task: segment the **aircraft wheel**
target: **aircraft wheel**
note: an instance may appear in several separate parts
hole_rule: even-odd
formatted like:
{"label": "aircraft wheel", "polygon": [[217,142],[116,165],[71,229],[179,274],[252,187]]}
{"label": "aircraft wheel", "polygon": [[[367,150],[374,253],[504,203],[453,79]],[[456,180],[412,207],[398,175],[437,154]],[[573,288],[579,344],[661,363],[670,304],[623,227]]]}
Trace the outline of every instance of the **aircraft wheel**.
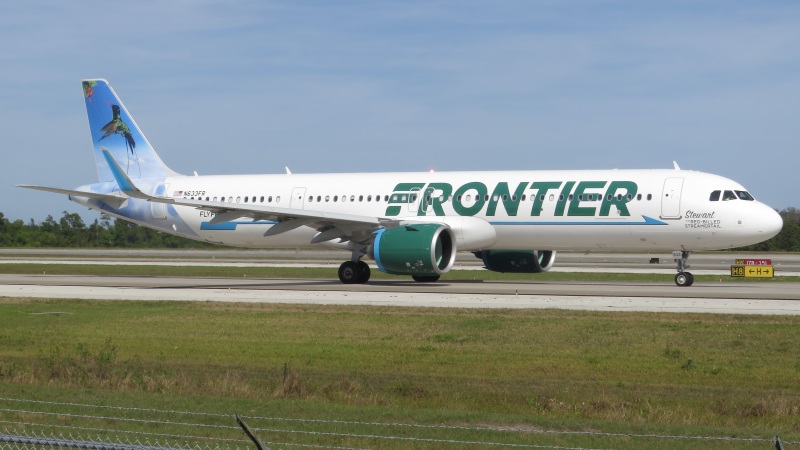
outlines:
{"label": "aircraft wheel", "polygon": [[679,272],[675,277],[675,282],[677,286],[683,287],[687,287],[692,285],[694,280],[692,274],[688,272]]}
{"label": "aircraft wheel", "polygon": [[361,271],[358,263],[353,261],[346,261],[341,264],[338,271],[338,275],[341,282],[345,284],[355,284],[360,282],[361,275]]}
{"label": "aircraft wheel", "polygon": [[367,283],[371,275],[371,271],[369,266],[366,262],[362,261],[358,261],[359,279],[358,283]]}
{"label": "aircraft wheel", "polygon": [[429,276],[412,275],[412,278],[417,282],[434,282],[439,281],[440,277],[439,275]]}

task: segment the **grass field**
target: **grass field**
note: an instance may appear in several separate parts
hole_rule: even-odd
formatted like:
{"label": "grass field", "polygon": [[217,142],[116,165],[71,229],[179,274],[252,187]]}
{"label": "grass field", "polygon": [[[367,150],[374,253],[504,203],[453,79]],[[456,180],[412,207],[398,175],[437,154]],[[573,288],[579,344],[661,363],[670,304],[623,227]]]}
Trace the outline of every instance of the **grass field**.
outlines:
{"label": "grass field", "polygon": [[[370,448],[462,448],[464,444],[447,444],[433,439],[472,441],[500,440],[510,444],[602,448],[773,448],[766,442],[657,439],[589,434],[540,434],[539,430],[752,438],[767,439],[777,434],[787,441],[800,441],[800,317],[585,312],[552,310],[488,310],[153,302],[40,301],[0,298],[0,393],[2,397],[222,413],[353,422],[376,421],[489,428],[495,432],[452,429],[393,429],[394,435],[428,436],[432,441],[392,441],[325,435],[312,437],[288,433],[281,441]],[[319,424],[337,433],[369,434],[377,431],[358,424]],[[19,413],[0,412],[2,420],[20,420]],[[496,436],[506,426],[518,431]],[[58,415],[37,420],[64,421]],[[204,429],[199,432],[211,435],[217,431]]]}

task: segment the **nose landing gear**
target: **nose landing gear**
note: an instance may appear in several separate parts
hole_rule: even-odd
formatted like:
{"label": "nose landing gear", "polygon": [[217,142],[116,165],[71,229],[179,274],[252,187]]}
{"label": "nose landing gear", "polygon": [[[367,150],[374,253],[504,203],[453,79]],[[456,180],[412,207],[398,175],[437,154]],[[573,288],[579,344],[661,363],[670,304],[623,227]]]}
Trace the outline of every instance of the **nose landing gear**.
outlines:
{"label": "nose landing gear", "polygon": [[689,272],[685,270],[689,268],[688,259],[691,252],[683,250],[673,252],[677,266],[676,268],[678,272],[675,277],[675,282],[677,286],[683,287],[687,287],[692,285],[694,281],[694,276]]}

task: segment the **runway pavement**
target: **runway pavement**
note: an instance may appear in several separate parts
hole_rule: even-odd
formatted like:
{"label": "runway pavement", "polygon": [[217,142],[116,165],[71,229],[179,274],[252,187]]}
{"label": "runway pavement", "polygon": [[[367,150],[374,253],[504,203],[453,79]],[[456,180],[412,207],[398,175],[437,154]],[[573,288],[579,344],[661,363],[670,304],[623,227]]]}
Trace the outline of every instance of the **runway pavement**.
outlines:
{"label": "runway pavement", "polygon": [[606,311],[680,312],[779,315],[800,315],[800,294],[797,283],[770,282],[766,283],[698,283],[688,288],[681,288],[669,283],[605,283],[505,282],[457,281],[433,283],[419,283],[399,278],[395,280],[376,280],[364,285],[343,285],[336,280],[312,279],[267,279],[237,278],[79,276],[53,275],[0,275],[0,297],[63,298],[109,300],[257,302],[299,304],[399,306],[461,308],[547,308]]}
{"label": "runway pavement", "polygon": [[[90,264],[123,265],[263,267],[337,267],[343,261],[349,259],[349,253],[337,250],[313,249],[252,250],[232,249],[204,250],[134,249],[0,249],[0,264],[36,263],[41,264]],[[558,252],[554,266],[551,270],[555,272],[610,272],[675,274],[675,265],[671,253],[592,253]],[[735,260],[753,258],[772,260],[776,277],[789,276],[800,276],[800,254],[757,255],[731,252],[706,252],[693,254],[690,259],[691,272],[697,275],[711,275],[728,276]],[[484,270],[482,261],[467,252],[460,252],[453,270]]]}

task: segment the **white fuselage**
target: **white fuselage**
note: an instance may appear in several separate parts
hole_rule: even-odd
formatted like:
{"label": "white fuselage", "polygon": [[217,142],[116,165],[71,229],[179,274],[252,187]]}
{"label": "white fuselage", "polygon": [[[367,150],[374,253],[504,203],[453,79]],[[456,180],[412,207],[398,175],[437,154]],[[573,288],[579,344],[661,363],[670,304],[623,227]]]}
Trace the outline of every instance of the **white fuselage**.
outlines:
{"label": "white fuselage", "polygon": [[[429,172],[415,173],[244,175],[210,176],[179,176],[150,181],[153,195],[176,198],[226,202],[241,205],[256,205],[451,225],[459,238],[458,250],[506,249],[515,250],[543,249],[584,251],[603,250],[703,250],[739,247],[762,241],[776,235],[782,224],[781,218],[773,209],[751,198],[712,199],[712,191],[747,192],[739,183],[717,175],[683,170],[588,170],[580,171]],[[319,231],[304,226],[273,236],[264,235],[276,222],[246,218],[211,225],[213,213],[186,206],[176,206],[129,199],[140,204],[138,217],[104,206],[104,212],[162,230],[196,239],[228,245],[255,248],[295,247],[307,245]],[[492,242],[470,236],[476,224],[488,223],[496,233]],[[92,201],[74,199],[93,208]],[[332,240],[328,245],[346,245]]]}

